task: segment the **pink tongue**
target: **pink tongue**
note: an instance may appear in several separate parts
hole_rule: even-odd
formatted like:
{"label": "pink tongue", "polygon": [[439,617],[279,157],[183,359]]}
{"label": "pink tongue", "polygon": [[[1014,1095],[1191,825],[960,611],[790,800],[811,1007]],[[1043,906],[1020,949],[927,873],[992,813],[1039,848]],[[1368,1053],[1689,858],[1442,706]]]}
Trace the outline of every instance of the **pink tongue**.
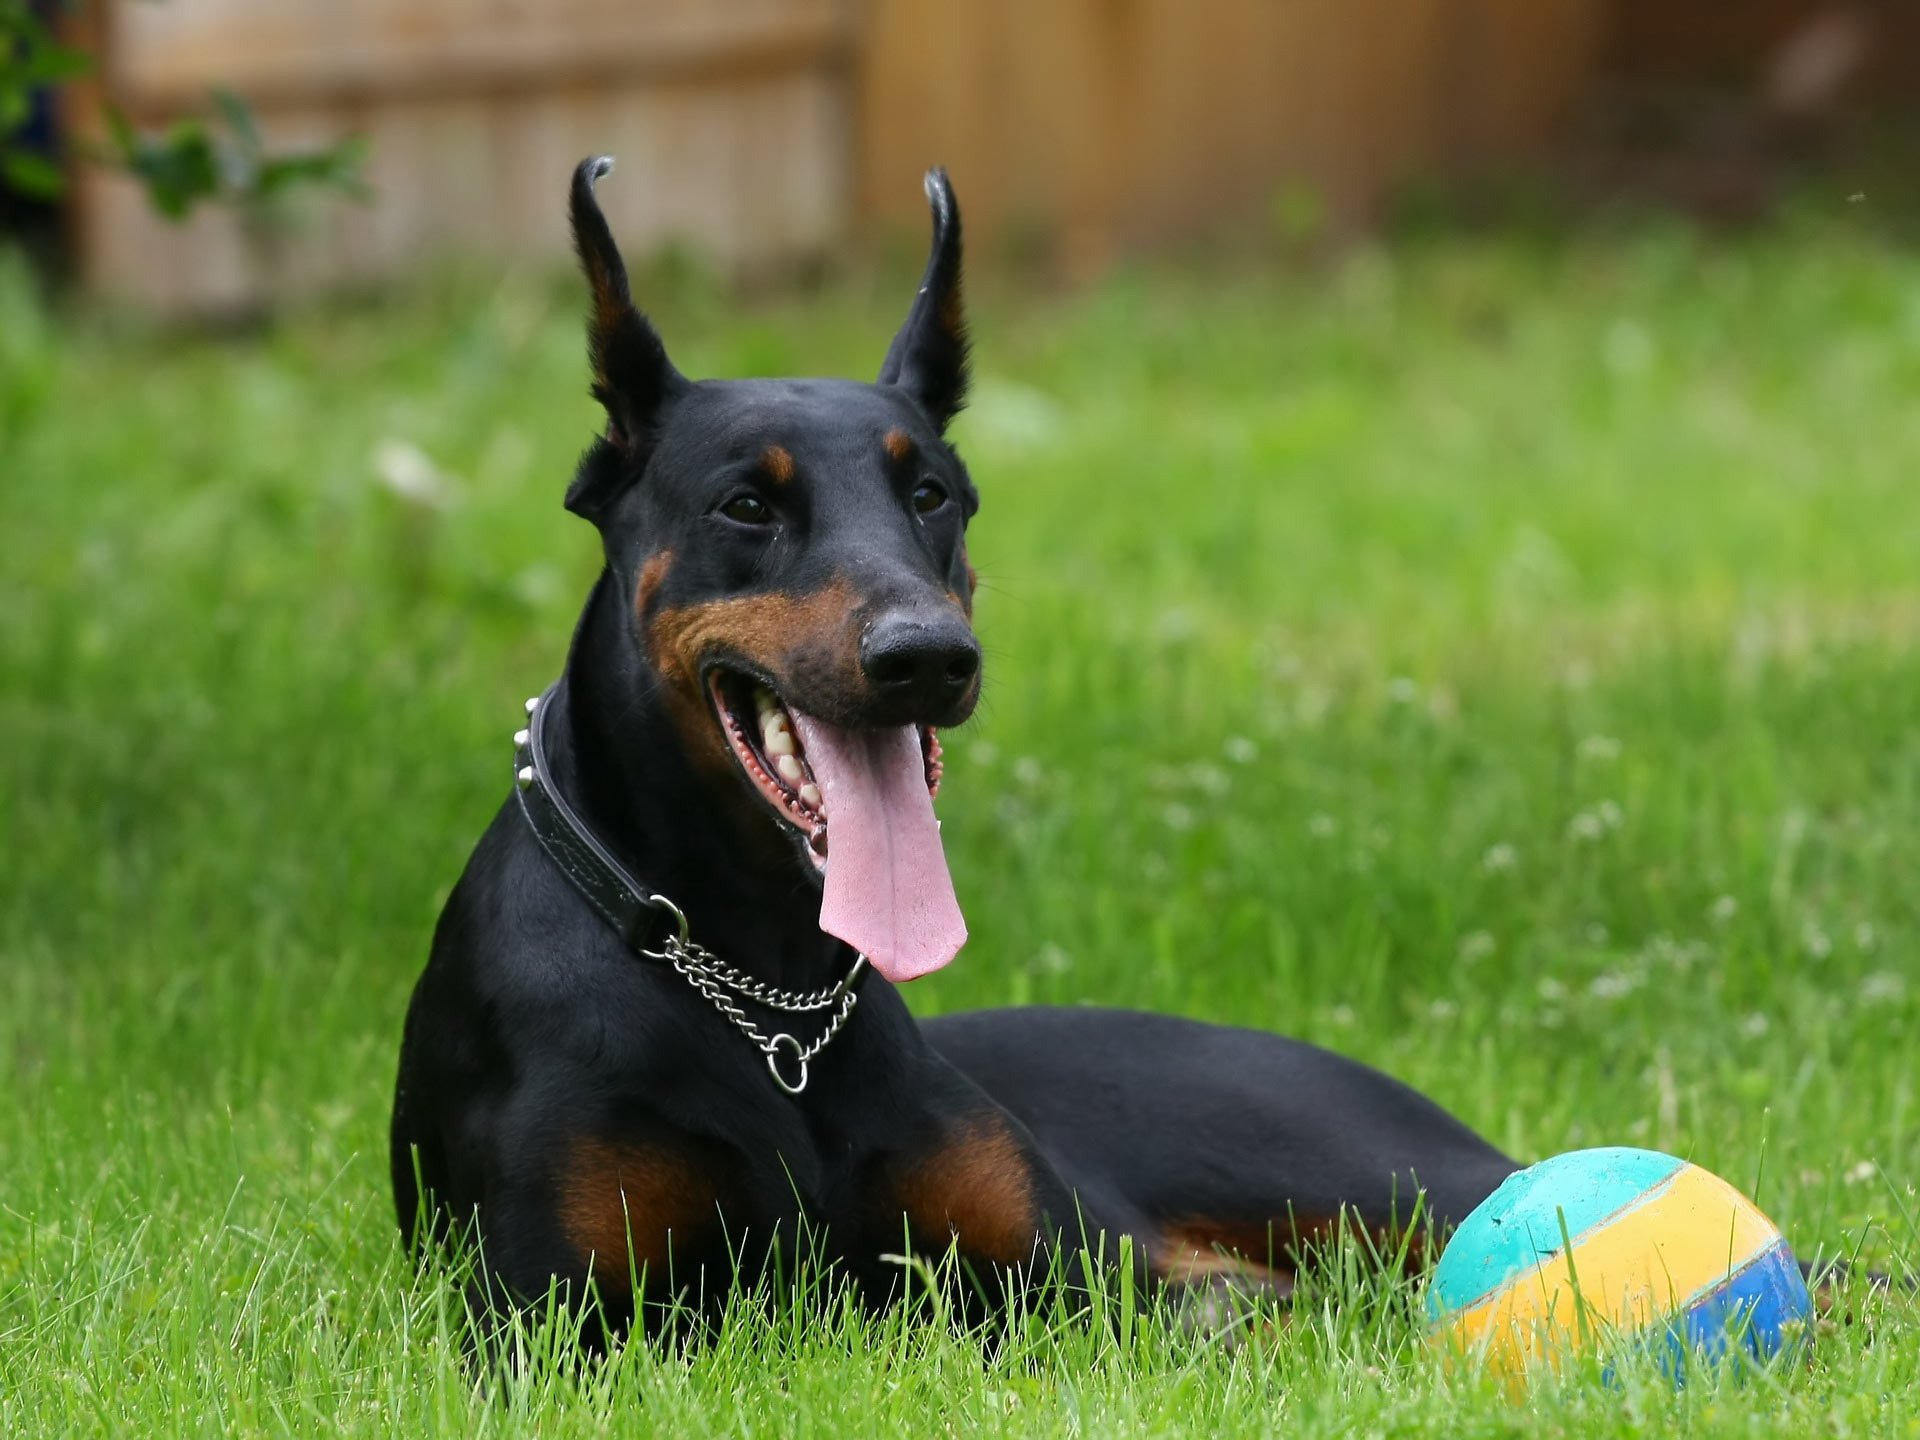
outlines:
{"label": "pink tongue", "polygon": [[956,954],[968,937],[952,886],[928,790],[919,732],[912,726],[871,730],[845,730],[794,711],[792,716],[809,765],[822,793],[830,830],[820,928],[857,948],[888,981],[902,983],[941,968]]}

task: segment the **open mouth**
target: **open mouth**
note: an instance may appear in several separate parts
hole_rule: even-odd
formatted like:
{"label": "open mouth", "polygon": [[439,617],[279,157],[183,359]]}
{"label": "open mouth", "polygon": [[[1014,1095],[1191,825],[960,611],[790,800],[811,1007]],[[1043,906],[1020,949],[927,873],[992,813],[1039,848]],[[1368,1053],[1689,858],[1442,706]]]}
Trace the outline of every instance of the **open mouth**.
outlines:
{"label": "open mouth", "polygon": [[[710,674],[709,688],[715,710],[734,756],[752,784],[776,815],[804,837],[808,856],[821,871],[826,868],[830,842],[828,798],[812,765],[803,732],[808,728],[765,683],[739,672],[717,669]],[[916,726],[928,797],[937,796],[943,770],[940,741],[933,726]]]}
{"label": "open mouth", "polygon": [[716,713],[733,753],[752,785],[779,818],[797,834],[822,883],[819,928],[867,956],[876,972],[898,984],[944,966],[965,943],[966,929],[955,895],[931,801],[941,776],[940,745],[931,727],[913,724],[848,728],[792,708],[761,680],[738,672],[716,669],[707,681]]}

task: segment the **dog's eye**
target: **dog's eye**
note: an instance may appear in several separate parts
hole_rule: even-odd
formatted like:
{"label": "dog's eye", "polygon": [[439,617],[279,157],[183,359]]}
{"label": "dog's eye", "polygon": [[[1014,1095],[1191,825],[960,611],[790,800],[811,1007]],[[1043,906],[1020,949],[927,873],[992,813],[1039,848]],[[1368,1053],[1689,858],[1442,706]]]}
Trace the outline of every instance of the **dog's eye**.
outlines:
{"label": "dog's eye", "polygon": [[948,500],[947,492],[935,482],[927,481],[918,486],[913,493],[912,501],[915,511],[924,516],[938,511]]}
{"label": "dog's eye", "polygon": [[757,496],[747,493],[742,493],[731,498],[722,504],[719,511],[729,519],[741,524],[754,525],[764,525],[772,520],[771,508]]}

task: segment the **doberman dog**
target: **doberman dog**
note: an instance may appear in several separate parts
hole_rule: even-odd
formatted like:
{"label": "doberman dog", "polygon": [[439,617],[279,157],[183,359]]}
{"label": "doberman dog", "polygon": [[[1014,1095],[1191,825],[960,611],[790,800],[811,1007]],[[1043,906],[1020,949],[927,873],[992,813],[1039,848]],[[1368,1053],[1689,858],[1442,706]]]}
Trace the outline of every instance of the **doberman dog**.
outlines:
{"label": "doberman dog", "polygon": [[477,1231],[485,1278],[473,1302],[496,1313],[546,1295],[557,1279],[573,1304],[596,1292],[595,1326],[651,1322],[669,1302],[709,1309],[801,1247],[877,1305],[900,1292],[902,1251],[957,1257],[989,1307],[1066,1255],[1130,1253],[1143,1285],[1217,1285],[1226,1274],[1286,1289],[1303,1250],[1346,1223],[1385,1235],[1412,1219],[1418,1190],[1430,1225],[1458,1222],[1517,1165],[1419,1093],[1359,1063],[1268,1033],[1110,1009],[1029,1007],[916,1022],[895,987],[946,964],[966,939],[931,802],[942,775],[937,731],[966,721],[982,686],[965,534],[979,498],[946,429],[967,396],[960,216],[944,172],[926,177],[934,237],[922,284],[873,384],[828,379],[688,381],[631,298],[625,266],[594,195],[602,158],[574,173],[570,219],[591,295],[588,354],[608,425],[583,456],[565,504],[598,528],[605,555],[558,684],[530,704],[516,743],[515,784],[447,902],[407,1020],[391,1136],[398,1220],[411,1245]]}

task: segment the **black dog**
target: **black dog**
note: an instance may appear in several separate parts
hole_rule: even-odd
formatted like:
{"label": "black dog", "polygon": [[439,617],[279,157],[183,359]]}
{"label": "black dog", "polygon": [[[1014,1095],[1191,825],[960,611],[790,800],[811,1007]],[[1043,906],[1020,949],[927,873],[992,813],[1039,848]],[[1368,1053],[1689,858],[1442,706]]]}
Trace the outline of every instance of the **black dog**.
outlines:
{"label": "black dog", "polygon": [[901,1250],[959,1254],[989,1302],[1094,1238],[1128,1235],[1144,1282],[1196,1283],[1231,1272],[1286,1287],[1301,1249],[1348,1219],[1381,1234],[1409,1221],[1418,1190],[1437,1225],[1461,1219],[1516,1165],[1421,1095],[1357,1063],[1264,1033],[1115,1010],[1028,1008],[916,1023],[893,987],[946,962],[965,940],[930,802],[941,775],[936,728],[965,721],[981,688],[964,533],[978,496],[944,431],[966,397],[959,216],[943,172],[927,177],[935,235],[922,286],[876,380],[687,381],[630,299],[625,268],[592,192],[608,161],[575,173],[571,220],[592,296],[589,355],[609,428],[584,456],[566,505],[598,526],[606,556],[559,683],[530,707],[510,795],[451,895],[408,1017],[391,1135],[398,1219],[411,1243],[478,1228],[491,1307],[539,1298],[557,1277],[577,1304],[590,1277],[615,1327],[677,1296],[712,1304],[801,1246],[881,1303],[896,1290]]}

